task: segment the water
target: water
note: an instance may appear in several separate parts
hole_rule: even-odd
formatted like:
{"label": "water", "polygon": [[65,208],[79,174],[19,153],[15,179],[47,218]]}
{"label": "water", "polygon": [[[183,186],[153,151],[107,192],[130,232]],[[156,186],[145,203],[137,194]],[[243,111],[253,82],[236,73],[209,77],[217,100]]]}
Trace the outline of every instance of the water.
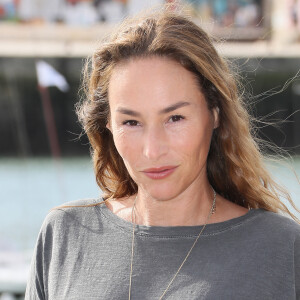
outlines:
{"label": "water", "polygon": [[45,217],[51,208],[66,202],[78,199],[99,197],[101,193],[95,182],[91,160],[84,158],[64,159],[60,162],[56,162],[50,159],[7,159],[1,158],[0,163],[0,280],[0,291],[13,292],[24,292],[30,264],[32,253],[40,227]]}
{"label": "water", "polygon": [[[43,221],[50,209],[63,203],[77,199],[88,198],[96,198],[100,196],[101,192],[97,186],[95,180],[91,160],[88,158],[70,158],[61,160],[61,162],[56,162],[48,158],[43,159],[39,158],[33,159],[7,159],[1,158],[0,163],[0,284],[0,291],[8,287],[12,290],[24,290],[33,248],[40,228]],[[273,173],[274,177],[288,189],[295,203],[300,207],[300,187],[294,174],[289,168],[277,165],[269,165],[269,169]],[[293,167],[298,177],[300,177],[300,158],[296,158],[293,163]]]}
{"label": "water", "polygon": [[20,250],[31,249],[34,245],[38,232],[43,220],[50,209],[63,203],[73,200],[92,197],[99,197],[100,191],[96,184],[94,177],[91,160],[84,158],[76,158],[72,159],[64,159],[60,162],[56,162],[50,159],[33,159],[27,160],[5,159],[0,159],[0,183],[1,187],[0,214],[0,250]]}

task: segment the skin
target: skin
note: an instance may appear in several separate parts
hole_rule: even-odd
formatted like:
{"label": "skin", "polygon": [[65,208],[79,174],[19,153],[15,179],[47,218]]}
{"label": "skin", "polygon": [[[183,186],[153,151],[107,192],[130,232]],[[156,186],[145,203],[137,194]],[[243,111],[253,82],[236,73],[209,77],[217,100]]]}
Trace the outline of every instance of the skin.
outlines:
{"label": "skin", "polygon": [[[217,109],[210,110],[193,74],[177,63],[166,58],[151,57],[135,59],[117,65],[112,74],[109,85],[110,123],[106,126],[111,130],[117,150],[122,158],[129,173],[138,186],[138,194],[128,198],[108,200],[106,204],[116,215],[131,222],[131,214],[133,203],[136,196],[135,223],[156,226],[186,226],[199,225],[205,222],[211,207],[213,198],[213,191],[207,179],[206,168],[207,159],[213,130],[218,127],[218,113]],[[243,215],[247,210],[217,195],[217,211],[208,222],[219,222]],[[172,174],[162,179],[153,179],[148,177],[144,170],[157,167],[170,166],[175,168]]]}

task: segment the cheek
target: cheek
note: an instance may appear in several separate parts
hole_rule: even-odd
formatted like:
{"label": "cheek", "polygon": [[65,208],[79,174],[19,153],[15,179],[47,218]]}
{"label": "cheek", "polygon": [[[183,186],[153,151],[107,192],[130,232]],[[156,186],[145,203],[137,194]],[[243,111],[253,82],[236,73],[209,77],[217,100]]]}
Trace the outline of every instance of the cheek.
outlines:
{"label": "cheek", "polygon": [[113,136],[115,145],[117,150],[119,154],[122,158],[127,168],[128,168],[128,163],[131,164],[134,159],[137,155],[137,146],[138,148],[137,141],[139,140],[129,134],[127,134],[124,130],[120,129],[116,129],[114,130],[113,131]]}
{"label": "cheek", "polygon": [[173,144],[172,148],[181,156],[193,163],[201,162],[203,160],[200,158],[206,158],[210,147],[210,143],[212,134],[212,129],[208,126],[203,126],[203,124],[195,124],[195,125],[180,131],[177,135],[172,138]]}
{"label": "cheek", "polygon": [[204,140],[209,139],[212,129],[209,123],[207,122],[200,122],[199,120],[195,120],[192,122],[188,122],[184,125],[177,128],[171,133],[173,137],[172,136],[173,139],[178,141],[178,143],[185,143],[192,144],[196,145],[198,140]]}

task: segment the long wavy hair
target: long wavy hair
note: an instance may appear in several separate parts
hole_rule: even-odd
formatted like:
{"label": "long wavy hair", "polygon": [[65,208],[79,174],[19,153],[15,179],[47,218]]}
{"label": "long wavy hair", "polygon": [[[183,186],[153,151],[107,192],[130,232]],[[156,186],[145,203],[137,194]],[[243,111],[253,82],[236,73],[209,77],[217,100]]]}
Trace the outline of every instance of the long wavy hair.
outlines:
{"label": "long wavy hair", "polygon": [[85,97],[77,106],[77,113],[90,142],[97,184],[105,194],[104,198],[120,198],[137,193],[137,185],[130,176],[115,146],[111,132],[106,128],[109,118],[109,100],[108,89],[111,73],[118,63],[137,58],[150,57],[164,57],[180,63],[184,68],[196,75],[201,90],[204,95],[210,110],[216,107],[219,109],[219,126],[213,134],[207,161],[207,174],[210,183],[217,193],[237,204],[249,208],[262,208],[269,211],[286,213],[299,222],[297,218],[280,199],[283,195],[298,212],[289,194],[272,179],[264,164],[262,155],[254,136],[255,129],[253,125],[237,86],[237,82],[226,61],[220,57],[213,45],[212,40],[207,33],[186,16],[165,8],[157,12],[125,20],[107,40],[100,45],[86,65],[84,75]]}

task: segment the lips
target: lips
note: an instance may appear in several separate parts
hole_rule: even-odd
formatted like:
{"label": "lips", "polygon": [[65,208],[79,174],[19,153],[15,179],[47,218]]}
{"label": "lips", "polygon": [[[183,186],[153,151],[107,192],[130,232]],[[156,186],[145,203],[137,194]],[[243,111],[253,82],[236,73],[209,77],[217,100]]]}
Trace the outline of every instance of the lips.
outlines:
{"label": "lips", "polygon": [[165,166],[157,168],[152,168],[146,169],[142,171],[145,175],[152,179],[163,179],[167,177],[173,173],[177,167],[178,166]]}

